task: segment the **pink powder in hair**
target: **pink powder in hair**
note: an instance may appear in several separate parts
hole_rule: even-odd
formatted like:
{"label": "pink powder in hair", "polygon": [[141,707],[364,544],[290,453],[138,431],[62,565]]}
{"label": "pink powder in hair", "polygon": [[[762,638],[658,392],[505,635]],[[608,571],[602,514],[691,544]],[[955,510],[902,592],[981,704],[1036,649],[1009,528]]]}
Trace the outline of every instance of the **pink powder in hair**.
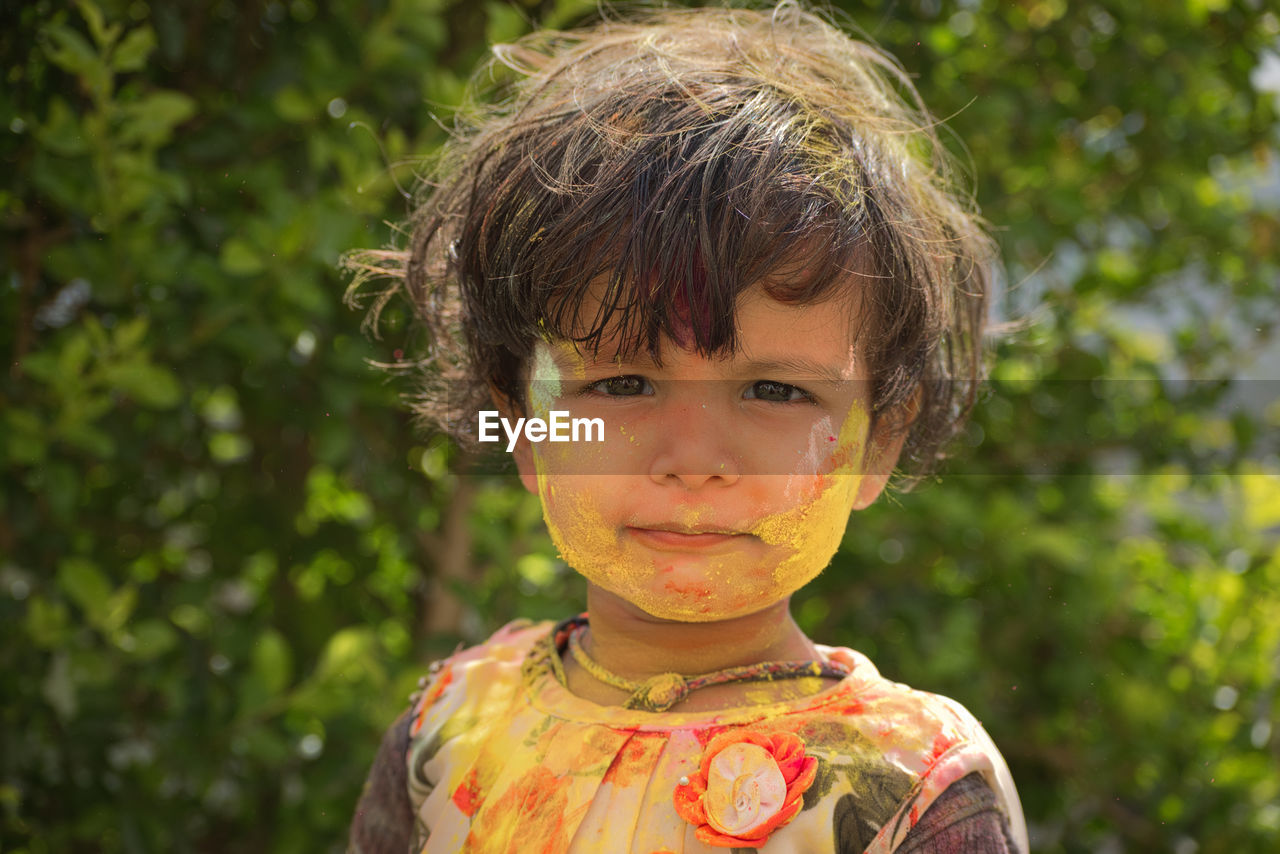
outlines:
{"label": "pink powder in hair", "polygon": [[706,341],[710,339],[711,327],[711,313],[706,270],[699,253],[694,256],[691,275],[680,280],[671,295],[671,316],[672,322],[671,337],[679,347],[690,350],[698,340]]}

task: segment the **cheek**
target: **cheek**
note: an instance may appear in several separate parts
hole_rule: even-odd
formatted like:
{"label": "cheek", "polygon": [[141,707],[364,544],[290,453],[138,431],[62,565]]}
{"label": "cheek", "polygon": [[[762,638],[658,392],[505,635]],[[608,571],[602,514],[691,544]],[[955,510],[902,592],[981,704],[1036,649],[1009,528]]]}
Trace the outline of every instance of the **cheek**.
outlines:
{"label": "cheek", "polygon": [[817,576],[828,564],[840,545],[858,490],[860,477],[845,475],[827,475],[814,478],[813,494],[810,499],[785,511],[764,517],[752,530],[761,540],[778,551],[781,557],[772,567],[772,583],[778,591],[794,592]]}
{"label": "cheek", "polygon": [[608,524],[599,498],[591,491],[577,488],[571,490],[560,487],[556,478],[539,476],[539,494],[542,500],[544,520],[554,545],[563,558],[574,568],[607,565],[617,552],[617,543]]}
{"label": "cheek", "polygon": [[831,452],[822,471],[842,475],[855,475],[861,473],[861,466],[865,453],[866,444],[870,431],[870,414],[860,402],[855,402],[846,415],[838,435],[833,440],[828,436]]}
{"label": "cheek", "polygon": [[829,423],[815,423],[811,436],[811,447],[826,440],[829,450],[816,458],[820,463],[811,471],[789,476],[781,503],[788,509],[763,516],[752,531],[765,543],[780,550],[785,556],[774,566],[773,579],[778,588],[793,591],[807,583],[824,569],[838,548],[857,498],[862,479],[860,469],[869,422],[866,410],[856,403],[850,410],[833,442]]}
{"label": "cheek", "polygon": [[819,475],[807,479],[803,487],[804,499],[782,511],[765,515],[752,527],[752,532],[769,545],[784,547],[793,552],[808,551],[811,545],[818,544],[839,543],[856,498],[861,479],[851,475]]}
{"label": "cheek", "polygon": [[[786,507],[801,508],[820,500],[830,503],[832,499],[822,497],[833,488],[841,495],[850,485],[848,480],[853,480],[852,488],[855,493],[861,476],[861,469],[869,427],[869,418],[866,411],[859,403],[854,403],[847,413],[837,433],[830,417],[824,417],[812,425],[807,438],[807,452],[803,454],[801,463],[792,474],[788,475],[780,496],[774,496],[773,500]],[[753,496],[753,507],[768,508],[766,504]]]}

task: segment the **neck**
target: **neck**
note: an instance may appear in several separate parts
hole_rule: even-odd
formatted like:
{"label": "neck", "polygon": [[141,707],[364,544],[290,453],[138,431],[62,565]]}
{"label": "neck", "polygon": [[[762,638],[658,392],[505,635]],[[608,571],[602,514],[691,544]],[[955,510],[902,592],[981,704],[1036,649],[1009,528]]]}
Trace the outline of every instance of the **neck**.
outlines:
{"label": "neck", "polygon": [[627,679],[642,680],[658,674],[670,672],[693,675],[768,661],[805,661],[819,658],[817,650],[791,618],[788,598],[756,613],[725,620],[702,623],[687,623],[659,619],[644,612],[617,596],[594,585],[589,585],[587,600],[591,626],[584,642],[587,652],[604,668]]}

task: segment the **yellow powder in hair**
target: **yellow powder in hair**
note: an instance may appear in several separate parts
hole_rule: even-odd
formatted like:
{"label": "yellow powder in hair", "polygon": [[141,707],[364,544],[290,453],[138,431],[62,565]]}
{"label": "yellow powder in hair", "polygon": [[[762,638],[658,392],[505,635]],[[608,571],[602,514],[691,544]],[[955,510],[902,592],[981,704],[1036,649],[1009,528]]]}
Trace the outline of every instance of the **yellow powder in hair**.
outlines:
{"label": "yellow powder in hair", "polygon": [[553,355],[549,345],[540,341],[534,348],[530,380],[530,406],[533,416],[544,418],[555,406],[557,400],[563,393],[562,372]]}

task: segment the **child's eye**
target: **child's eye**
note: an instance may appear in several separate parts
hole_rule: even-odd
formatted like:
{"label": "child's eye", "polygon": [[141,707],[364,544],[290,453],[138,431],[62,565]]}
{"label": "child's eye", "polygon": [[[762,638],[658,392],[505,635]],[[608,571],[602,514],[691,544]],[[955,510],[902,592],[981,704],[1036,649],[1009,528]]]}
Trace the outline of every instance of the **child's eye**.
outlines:
{"label": "child's eye", "polygon": [[623,375],[600,380],[588,385],[586,390],[609,396],[630,396],[649,395],[653,394],[653,388],[644,377],[637,375]]}
{"label": "child's eye", "polygon": [[813,402],[814,398],[810,393],[801,388],[790,384],[774,381],[756,381],[749,387],[744,395],[748,399],[757,399],[769,402],[787,403],[792,402]]}

